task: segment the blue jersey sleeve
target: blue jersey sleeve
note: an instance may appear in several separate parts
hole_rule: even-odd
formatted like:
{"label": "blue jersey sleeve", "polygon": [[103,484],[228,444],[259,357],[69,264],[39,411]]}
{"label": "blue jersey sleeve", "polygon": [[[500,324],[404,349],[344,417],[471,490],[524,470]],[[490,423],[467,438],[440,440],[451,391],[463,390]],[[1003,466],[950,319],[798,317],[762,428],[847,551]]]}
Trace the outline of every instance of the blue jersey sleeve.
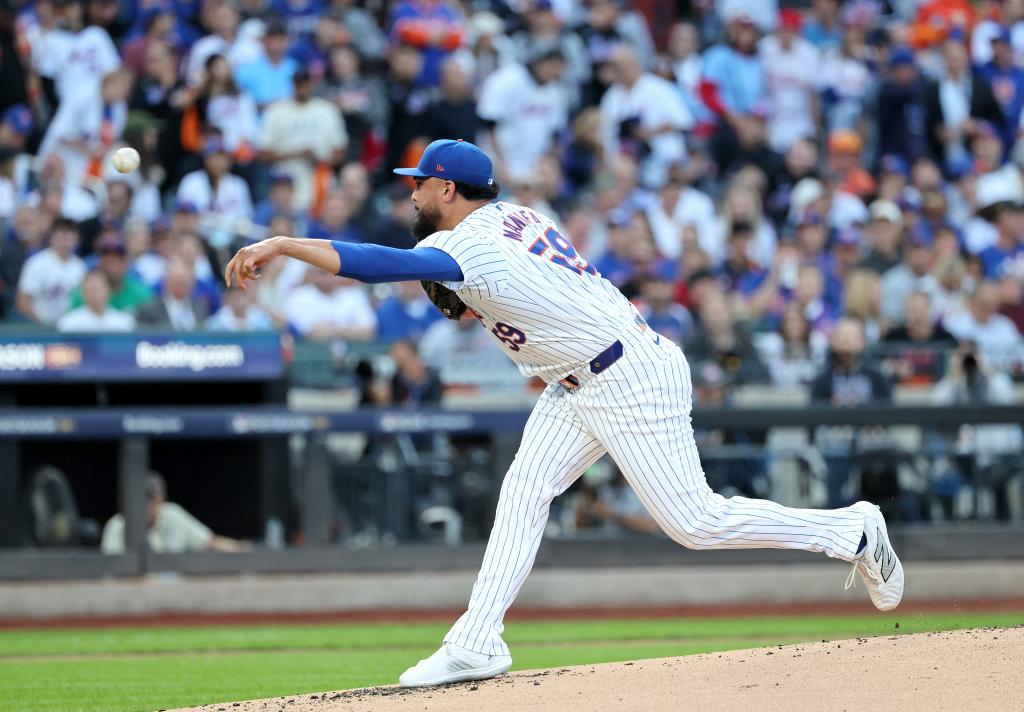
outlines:
{"label": "blue jersey sleeve", "polygon": [[332,241],[332,246],[338,254],[341,266],[338,275],[355,279],[367,283],[394,282],[412,280],[422,280],[456,282],[463,280],[463,274],[457,262],[443,250],[430,247],[412,250],[393,248],[370,244],[354,244]]}

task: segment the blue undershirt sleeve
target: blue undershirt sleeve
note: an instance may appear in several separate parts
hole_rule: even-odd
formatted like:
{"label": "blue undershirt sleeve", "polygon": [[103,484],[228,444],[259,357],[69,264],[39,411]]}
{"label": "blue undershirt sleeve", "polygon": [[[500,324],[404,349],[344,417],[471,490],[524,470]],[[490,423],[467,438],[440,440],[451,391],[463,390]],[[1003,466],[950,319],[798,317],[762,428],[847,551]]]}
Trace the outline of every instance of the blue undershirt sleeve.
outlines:
{"label": "blue undershirt sleeve", "polygon": [[463,274],[457,262],[444,251],[431,247],[423,247],[419,249],[399,249],[371,244],[354,244],[330,241],[339,257],[341,266],[338,275],[355,279],[367,283],[375,283],[420,280],[458,282],[463,280]]}

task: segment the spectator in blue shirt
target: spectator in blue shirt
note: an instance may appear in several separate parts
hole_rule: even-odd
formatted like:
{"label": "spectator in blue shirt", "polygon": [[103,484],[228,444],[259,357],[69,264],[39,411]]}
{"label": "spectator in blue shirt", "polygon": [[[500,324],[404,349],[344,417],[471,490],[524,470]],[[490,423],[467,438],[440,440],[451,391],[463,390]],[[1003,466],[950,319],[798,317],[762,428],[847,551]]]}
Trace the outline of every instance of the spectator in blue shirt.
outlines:
{"label": "spectator in blue shirt", "polygon": [[627,211],[615,210],[609,217],[608,245],[607,251],[593,262],[594,266],[605,279],[620,287],[630,280],[634,271],[630,251],[630,242],[631,236],[628,228],[632,217]]}
{"label": "spectator in blue shirt", "polygon": [[[284,18],[289,32],[292,36],[305,37],[314,32],[314,28],[325,9],[323,0],[271,0],[270,5],[271,12]],[[309,70],[313,73],[313,68],[306,65]]]}
{"label": "spectator in blue shirt", "polygon": [[289,55],[318,79],[322,78],[327,74],[330,63],[330,55],[333,49],[339,45],[339,39],[345,30],[333,13],[325,13],[320,15],[312,28],[312,32],[300,38],[291,48]]}
{"label": "spectator in blue shirt", "polygon": [[1006,201],[996,207],[993,223],[998,233],[995,244],[981,251],[979,257],[987,279],[999,279],[1006,276],[1014,276],[1019,279],[1024,277],[1024,224],[1024,213],[1021,206]]}
{"label": "spectator in blue shirt", "polygon": [[675,285],[672,279],[668,279],[658,275],[652,275],[643,280],[640,287],[641,295],[641,314],[651,329],[676,343],[681,344],[692,337],[694,333],[694,321],[689,311],[674,300]]}
{"label": "spectator in blue shirt", "polygon": [[[200,9],[200,0],[174,0],[172,4],[176,14],[182,23],[190,25],[198,25]],[[142,5],[141,1],[138,5]]]}
{"label": "spectator in blue shirt", "polygon": [[802,35],[820,50],[825,51],[838,48],[842,39],[839,17],[839,0],[813,0],[811,14],[803,24]]}
{"label": "spectator in blue shirt", "polygon": [[703,73],[700,86],[701,97],[709,108],[728,122],[733,115],[750,114],[764,99],[764,84],[763,69],[757,50],[759,35],[758,29],[750,16],[740,13],[730,19],[727,29],[729,44],[717,44],[706,51],[703,62]]}
{"label": "spectator in blue shirt", "polygon": [[756,143],[756,138],[764,130],[751,115],[761,106],[765,95],[763,68],[757,50],[759,32],[751,16],[740,11],[730,18],[727,28],[729,43],[712,46],[704,55],[700,94],[703,103],[717,116],[718,126],[713,139],[712,153],[717,163],[722,167],[745,146]]}
{"label": "spectator in blue shirt", "polygon": [[734,222],[728,238],[728,252],[718,274],[721,284],[726,291],[737,294],[744,299],[749,298],[762,284],[768,276],[768,272],[750,260],[748,256],[753,235],[752,225],[747,222]]}
{"label": "spectator in blue shirt", "polygon": [[865,241],[863,233],[860,228],[850,225],[839,229],[835,232],[824,269],[826,276],[826,302],[838,308],[842,302],[842,290],[844,281],[860,264],[862,256],[862,247]]}
{"label": "spectator in blue shirt", "polygon": [[299,66],[298,62],[287,55],[290,40],[285,25],[278,20],[272,20],[267,25],[263,41],[265,56],[240,66],[236,73],[236,81],[240,88],[249,93],[261,108],[276,100],[291,97],[293,89],[292,77]]}
{"label": "spectator in blue shirt", "polygon": [[278,215],[286,215],[296,223],[296,234],[306,234],[306,216],[297,212],[294,208],[294,179],[290,174],[284,171],[272,171],[270,178],[270,189],[267,197],[256,205],[253,215],[253,222],[259,225],[270,225],[272,219]]}
{"label": "spectator in blue shirt", "polygon": [[1005,120],[1002,126],[997,127],[1000,131],[1004,146],[1009,147],[1015,143],[1021,112],[1024,107],[1024,70],[1016,66],[1014,50],[1010,42],[1010,31],[1004,27],[992,40],[993,60],[981,69],[981,74],[988,83],[996,100],[1000,106]]}
{"label": "spectator in blue shirt", "polygon": [[415,281],[409,281],[396,284],[397,292],[379,305],[377,309],[378,340],[383,342],[406,341],[418,342],[429,326],[444,317],[427,297],[420,283]]}

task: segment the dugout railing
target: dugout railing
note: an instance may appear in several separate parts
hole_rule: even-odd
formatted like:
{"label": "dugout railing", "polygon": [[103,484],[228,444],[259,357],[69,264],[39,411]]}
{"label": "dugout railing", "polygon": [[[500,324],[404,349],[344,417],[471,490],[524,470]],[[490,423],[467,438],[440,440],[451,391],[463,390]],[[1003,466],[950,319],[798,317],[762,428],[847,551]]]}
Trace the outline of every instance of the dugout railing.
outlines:
{"label": "dugout railing", "polygon": [[[330,528],[332,494],[329,437],[340,432],[385,436],[418,436],[439,431],[451,435],[485,434],[493,438],[492,479],[496,485],[511,460],[529,411],[418,410],[360,410],[348,412],[311,412],[272,407],[138,408],[24,408],[0,410],[0,447],[8,448],[27,441],[60,444],[101,439],[117,442],[117,485],[119,508],[126,520],[126,554],[109,556],[82,549],[45,549],[30,547],[0,550],[0,579],[65,578],[138,575],[155,572],[210,574],[474,567],[483,545],[475,543],[455,547],[411,545],[359,550],[332,542]],[[278,550],[261,547],[239,554],[196,553],[171,555],[151,553],[146,545],[144,484],[153,445],[158,441],[251,440],[290,438],[303,456],[293,464],[300,486],[296,502],[305,545]],[[1020,406],[956,407],[912,407],[889,405],[851,408],[812,406],[796,408],[696,408],[693,423],[699,433],[714,429],[765,433],[835,426],[879,428],[915,427],[949,434],[964,425],[1024,424],[1024,409]],[[953,527],[909,526],[897,528],[895,535],[922,556],[963,556],[1024,557],[1024,531],[1019,523],[974,522]],[[546,545],[541,562],[640,564],[679,554],[678,547],[666,541],[585,542],[565,540]],[[704,452],[709,461],[733,455],[749,457],[756,447],[729,445]],[[743,552],[722,552],[730,562],[745,559]]]}

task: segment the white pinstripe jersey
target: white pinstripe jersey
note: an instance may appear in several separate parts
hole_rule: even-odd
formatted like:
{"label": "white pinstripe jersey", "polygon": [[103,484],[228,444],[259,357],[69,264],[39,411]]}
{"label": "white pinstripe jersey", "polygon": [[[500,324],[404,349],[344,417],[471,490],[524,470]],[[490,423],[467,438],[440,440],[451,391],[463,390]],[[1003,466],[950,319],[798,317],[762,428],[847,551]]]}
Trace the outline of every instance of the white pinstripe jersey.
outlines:
{"label": "white pinstripe jersey", "polygon": [[525,376],[536,376],[553,383],[578,370],[616,341],[627,329],[634,328],[638,314],[626,298],[579,255],[569,241],[559,233],[553,220],[526,207],[495,200],[475,210],[451,231],[440,231],[421,241],[416,247],[434,247],[448,253],[459,265],[465,279],[461,282],[445,282],[478,316],[486,329],[499,340]]}

